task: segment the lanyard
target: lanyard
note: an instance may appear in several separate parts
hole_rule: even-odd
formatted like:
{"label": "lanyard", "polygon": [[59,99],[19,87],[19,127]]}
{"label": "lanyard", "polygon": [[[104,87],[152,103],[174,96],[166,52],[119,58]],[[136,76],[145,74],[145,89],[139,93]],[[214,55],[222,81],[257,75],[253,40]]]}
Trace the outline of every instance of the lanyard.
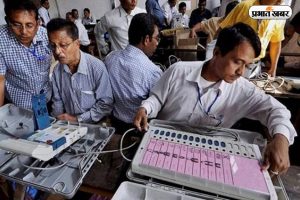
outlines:
{"label": "lanyard", "polygon": [[202,94],[201,96],[201,90],[199,86],[198,85],[199,100],[201,107],[208,116],[209,114],[209,113],[212,107],[215,103],[220,95],[220,93],[219,89],[214,99],[210,105],[209,104],[208,108],[206,112],[205,109],[202,103],[201,98]]}
{"label": "lanyard", "polygon": [[34,47],[32,51],[30,48],[26,47],[23,45],[22,46],[30,53],[39,61],[43,61],[47,59],[47,55],[38,55],[36,51],[36,45],[33,45]]}

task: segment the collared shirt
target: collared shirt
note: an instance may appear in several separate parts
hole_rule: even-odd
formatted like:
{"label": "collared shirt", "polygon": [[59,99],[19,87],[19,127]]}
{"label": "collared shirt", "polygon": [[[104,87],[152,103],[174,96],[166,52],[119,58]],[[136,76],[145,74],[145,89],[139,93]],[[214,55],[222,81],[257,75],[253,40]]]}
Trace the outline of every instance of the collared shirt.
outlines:
{"label": "collared shirt", "polygon": [[144,100],[148,97],[150,90],[155,84],[161,76],[162,72],[159,67],[154,64],[143,52],[143,51],[129,44],[124,50],[115,51],[110,53],[105,59],[105,63],[107,67],[110,78],[111,83],[115,102],[114,104],[113,115],[120,120],[127,123],[132,123],[137,110],[141,104],[142,100]]}
{"label": "collared shirt", "polygon": [[[96,37],[99,41],[98,45],[99,44],[101,48],[105,48],[107,45],[103,37],[100,36],[104,34],[104,33],[108,32],[110,37],[111,45],[111,50],[119,50],[123,49],[127,46],[128,42],[128,30],[133,16],[139,13],[146,13],[146,11],[145,10],[138,7],[136,7],[132,10],[130,14],[126,13],[126,11],[121,7],[123,6],[119,6],[111,11],[107,12],[100,20],[95,30],[95,34],[100,35]],[[104,52],[102,53],[106,53],[108,52]]]}
{"label": "collared shirt", "polygon": [[47,24],[50,20],[50,16],[48,11],[45,7],[41,6],[38,10],[39,15],[43,20],[43,26],[46,26]]}
{"label": "collared shirt", "polygon": [[182,17],[182,22],[181,22],[184,28],[185,27],[189,27],[189,16],[186,14],[185,13]]}
{"label": "collared shirt", "polygon": [[0,75],[5,75],[5,97],[14,104],[19,107],[30,109],[32,108],[32,102],[31,104],[32,95],[39,94],[41,90],[48,92],[50,88],[49,81],[49,71],[51,63],[52,53],[50,49],[46,30],[43,26],[39,28],[29,48],[20,43],[9,29],[8,25],[2,25],[0,28]]}
{"label": "collared shirt", "polygon": [[84,26],[80,20],[75,20],[75,22],[74,22],[78,29],[79,35],[79,40],[81,45],[86,46],[90,44],[90,42],[86,28]]}
{"label": "collared shirt", "polygon": [[249,16],[248,12],[251,6],[254,5],[260,5],[258,0],[248,0],[240,3],[236,6],[220,24],[220,27],[223,28],[229,26],[231,26],[239,22],[242,22],[249,25],[250,26],[257,32],[261,42],[261,52],[259,57],[261,58],[265,57],[267,47],[268,47],[269,42],[281,42],[284,38],[284,30],[285,20],[261,20],[260,24],[258,20],[253,19]]}
{"label": "collared shirt", "polygon": [[260,122],[268,127],[270,134],[274,134],[279,133],[284,135],[288,139],[290,144],[292,144],[296,135],[296,131],[290,121],[290,112],[279,102],[271,96],[266,94],[246,79],[242,77],[230,84],[223,81],[216,82],[213,86],[206,88],[203,87],[203,82],[201,82],[201,73],[204,62],[178,62],[165,71],[161,78],[150,92],[150,97],[141,103],[146,110],[150,118],[155,117],[159,119],[174,121],[185,122],[191,125],[197,124],[204,125],[217,126],[229,128],[240,119],[245,117],[251,119],[259,120]]}
{"label": "collared shirt", "polygon": [[90,55],[83,52],[79,52],[81,53],[79,66],[77,72],[73,74],[70,71],[68,66],[59,63],[54,70],[52,78],[53,95],[52,99],[53,103],[52,107],[53,109],[52,115],[56,117],[61,114],[66,113],[77,116],[78,120],[84,122],[97,122],[105,116],[109,115],[112,109],[113,100],[110,82],[106,68],[102,61]]}
{"label": "collared shirt", "polygon": [[170,4],[167,1],[164,5],[163,3],[162,9],[164,13],[164,15],[167,20],[168,25],[170,25],[174,15],[175,15],[179,13],[176,7],[177,6],[175,6],[171,8]]}
{"label": "collared shirt", "polygon": [[158,0],[147,0],[145,4],[146,9],[148,14],[152,14],[158,21],[160,25],[160,28],[164,26],[165,24],[165,19],[164,12],[159,4]]}
{"label": "collared shirt", "polygon": [[85,25],[89,25],[90,23],[94,23],[95,21],[93,16],[91,15],[87,18],[83,17],[82,20],[82,24]]}

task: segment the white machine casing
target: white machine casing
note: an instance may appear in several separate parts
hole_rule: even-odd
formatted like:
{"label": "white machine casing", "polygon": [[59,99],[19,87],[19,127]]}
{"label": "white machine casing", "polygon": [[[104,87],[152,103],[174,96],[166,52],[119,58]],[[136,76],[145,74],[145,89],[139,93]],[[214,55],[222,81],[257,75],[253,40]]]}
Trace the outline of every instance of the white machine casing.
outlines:
{"label": "white machine casing", "polygon": [[55,156],[81,138],[87,134],[87,127],[83,127],[72,125],[65,124],[67,125],[53,125],[43,130],[39,130],[29,137],[25,139],[17,138],[8,138],[0,141],[0,149],[19,154],[29,156],[43,161],[47,161]]}

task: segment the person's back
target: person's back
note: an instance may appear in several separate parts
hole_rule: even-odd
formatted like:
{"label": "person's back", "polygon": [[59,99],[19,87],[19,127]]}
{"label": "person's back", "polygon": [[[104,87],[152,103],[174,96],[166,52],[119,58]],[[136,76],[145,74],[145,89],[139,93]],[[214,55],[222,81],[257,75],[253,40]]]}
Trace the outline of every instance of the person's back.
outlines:
{"label": "person's back", "polygon": [[166,25],[166,22],[164,14],[162,9],[160,5],[159,4],[158,0],[146,0],[145,4],[146,10],[148,14],[152,14],[158,21],[159,23],[159,27],[162,28]]}
{"label": "person's back", "polygon": [[142,101],[147,98],[151,88],[152,88],[161,75],[161,71],[159,67],[154,64],[148,57],[152,55],[157,47],[159,34],[157,26],[152,16],[143,13],[134,16],[129,29],[129,44],[125,49],[111,52],[105,59],[105,63],[108,70],[112,86],[113,93],[115,101],[113,112],[113,116],[119,120],[128,124],[132,124],[134,116]]}
{"label": "person's back", "polygon": [[31,109],[32,107],[31,100],[33,95],[38,94],[42,91],[46,92],[50,92],[49,77],[49,72],[52,55],[49,47],[47,34],[45,28],[39,26],[38,19],[38,10],[31,1],[24,1],[20,2],[16,0],[10,0],[5,5],[5,11],[9,24],[10,25],[2,25],[0,29],[0,52],[1,56],[0,75],[0,107],[4,102],[4,97],[10,102],[20,107]]}

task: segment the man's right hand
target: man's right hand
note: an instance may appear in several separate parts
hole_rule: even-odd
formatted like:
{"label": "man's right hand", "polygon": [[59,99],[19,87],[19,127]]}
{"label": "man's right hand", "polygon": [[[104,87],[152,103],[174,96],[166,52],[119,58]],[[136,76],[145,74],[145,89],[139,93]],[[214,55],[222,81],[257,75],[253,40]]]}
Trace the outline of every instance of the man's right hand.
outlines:
{"label": "man's right hand", "polygon": [[197,35],[194,29],[192,29],[191,28],[189,37],[192,38],[196,38],[197,36]]}
{"label": "man's right hand", "polygon": [[134,124],[139,131],[146,131],[148,130],[147,113],[145,108],[141,107],[140,107],[137,112],[134,120]]}

